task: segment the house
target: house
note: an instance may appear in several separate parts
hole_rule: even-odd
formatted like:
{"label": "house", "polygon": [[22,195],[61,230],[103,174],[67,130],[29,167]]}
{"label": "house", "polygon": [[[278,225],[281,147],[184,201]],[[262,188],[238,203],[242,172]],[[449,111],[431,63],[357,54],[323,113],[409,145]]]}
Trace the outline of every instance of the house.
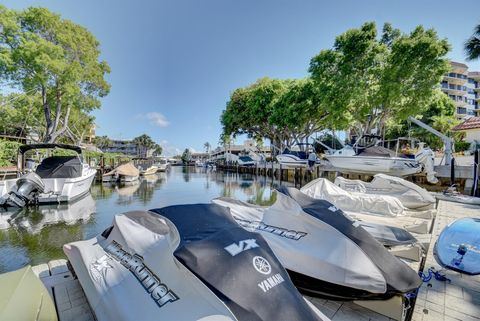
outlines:
{"label": "house", "polygon": [[469,142],[473,142],[474,140],[479,141],[480,141],[480,117],[470,117],[465,120],[465,121],[458,125],[453,128],[453,131],[462,132],[466,133],[465,134],[465,141]]}

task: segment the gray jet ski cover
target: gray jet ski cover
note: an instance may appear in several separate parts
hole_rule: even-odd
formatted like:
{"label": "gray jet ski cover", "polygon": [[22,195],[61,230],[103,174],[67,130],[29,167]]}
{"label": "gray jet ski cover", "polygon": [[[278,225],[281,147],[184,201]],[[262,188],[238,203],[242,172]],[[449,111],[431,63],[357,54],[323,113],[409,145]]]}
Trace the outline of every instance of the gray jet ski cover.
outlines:
{"label": "gray jet ski cover", "polygon": [[[422,281],[415,271],[399,259],[388,252],[388,250],[363,228],[357,222],[353,221],[340,210],[327,201],[312,198],[295,188],[279,187],[278,192],[288,196],[297,202],[300,206],[303,212],[308,214],[329,225],[351,241],[368,257],[370,261],[382,275],[385,281],[386,287],[385,296],[390,296],[396,294],[409,292],[416,289],[421,285]],[[346,264],[351,265],[350,257],[351,253],[343,253],[334,247],[326,249],[331,252],[335,251],[337,255],[341,255],[346,257]],[[368,273],[369,266],[365,266],[365,272]]]}
{"label": "gray jet ski cover", "polygon": [[[219,208],[208,205],[170,206],[155,212],[138,211],[115,216],[113,226],[95,238],[65,245],[64,250],[75,271],[98,320],[142,320],[223,321],[248,320],[328,320],[314,307],[300,296],[264,240],[258,235],[239,229],[237,224],[225,219],[220,223],[214,218],[226,216],[218,214]],[[166,217],[162,214],[168,215],[175,223]]]}

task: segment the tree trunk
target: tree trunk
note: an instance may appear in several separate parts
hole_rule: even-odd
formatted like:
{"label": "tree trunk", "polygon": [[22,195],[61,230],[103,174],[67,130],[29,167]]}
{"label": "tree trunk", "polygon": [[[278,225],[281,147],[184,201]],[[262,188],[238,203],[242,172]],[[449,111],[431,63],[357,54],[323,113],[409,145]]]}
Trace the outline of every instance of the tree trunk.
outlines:
{"label": "tree trunk", "polygon": [[42,104],[43,106],[46,123],[46,130],[44,140],[44,142],[49,142],[51,138],[51,135],[53,131],[53,123],[51,117],[51,110],[50,105],[47,99],[47,96],[46,89],[43,85],[41,89],[42,100]]}
{"label": "tree trunk", "polygon": [[71,107],[72,106],[68,105],[63,123],[63,127],[59,130],[56,131],[50,135],[50,139],[46,142],[50,143],[54,143],[58,137],[64,134],[68,128],[69,114],[70,116]]}

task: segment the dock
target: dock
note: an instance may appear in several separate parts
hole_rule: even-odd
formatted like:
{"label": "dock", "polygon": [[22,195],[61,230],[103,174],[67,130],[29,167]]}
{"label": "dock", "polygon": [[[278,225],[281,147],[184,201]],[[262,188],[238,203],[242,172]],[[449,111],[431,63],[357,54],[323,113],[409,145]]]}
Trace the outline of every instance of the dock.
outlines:
{"label": "dock", "polygon": [[426,258],[424,268],[425,273],[431,266],[437,270],[441,270],[451,281],[447,282],[436,281],[434,277],[430,282],[426,283],[419,289],[412,316],[412,321],[480,321],[480,275],[473,276],[459,273],[451,270],[442,270],[442,268],[435,260],[433,252],[435,243],[440,233],[447,225],[460,218],[465,217],[475,217],[480,218],[480,206],[471,205],[442,201],[440,201],[437,208],[438,213],[434,224],[430,246]]}
{"label": "dock", "polygon": [[[416,259],[408,259],[408,255],[400,253],[394,253],[416,271],[426,271],[431,267],[443,271],[452,283],[438,281],[433,278],[429,283],[423,283],[415,298],[407,300],[402,296],[397,296],[385,301],[337,301],[305,296],[311,302],[323,313],[333,321],[461,321],[480,321],[480,276],[473,276],[463,275],[457,272],[442,269],[436,262],[433,255],[434,244],[440,233],[446,225],[461,217],[480,217],[480,206],[469,205],[444,201],[438,201],[436,217],[429,220],[428,229],[418,233],[419,240],[428,250],[426,255],[421,255]],[[46,286],[55,303],[58,315],[60,321],[94,321],[95,317],[78,280],[71,271],[66,260],[57,260],[36,266],[32,269]],[[399,223],[408,223],[412,218],[408,217],[403,220],[400,216]]]}

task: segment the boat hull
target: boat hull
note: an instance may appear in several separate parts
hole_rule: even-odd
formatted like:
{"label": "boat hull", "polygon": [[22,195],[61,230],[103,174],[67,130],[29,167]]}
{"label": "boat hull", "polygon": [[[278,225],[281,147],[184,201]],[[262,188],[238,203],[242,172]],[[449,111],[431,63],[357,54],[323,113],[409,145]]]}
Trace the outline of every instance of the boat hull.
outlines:
{"label": "boat hull", "polygon": [[287,167],[307,167],[308,165],[308,160],[304,159],[300,159],[300,158],[294,155],[286,154],[281,154],[276,157],[277,160],[282,166]]}
{"label": "boat hull", "polygon": [[421,165],[414,159],[395,157],[388,158],[384,157],[368,156],[356,156],[334,155],[326,155],[326,157],[334,167],[338,169],[342,172],[346,172],[365,173],[369,174],[374,173],[382,173],[397,176],[406,176],[415,174],[421,172]]}
{"label": "boat hull", "polygon": [[[95,177],[96,171],[97,170],[89,168],[81,177],[73,178],[48,178],[42,179],[45,185],[45,192],[40,194],[37,201],[41,204],[65,202],[71,202],[80,198],[88,193]],[[1,196],[8,194],[16,184],[17,179],[11,179],[11,180],[0,181],[0,188]]]}

